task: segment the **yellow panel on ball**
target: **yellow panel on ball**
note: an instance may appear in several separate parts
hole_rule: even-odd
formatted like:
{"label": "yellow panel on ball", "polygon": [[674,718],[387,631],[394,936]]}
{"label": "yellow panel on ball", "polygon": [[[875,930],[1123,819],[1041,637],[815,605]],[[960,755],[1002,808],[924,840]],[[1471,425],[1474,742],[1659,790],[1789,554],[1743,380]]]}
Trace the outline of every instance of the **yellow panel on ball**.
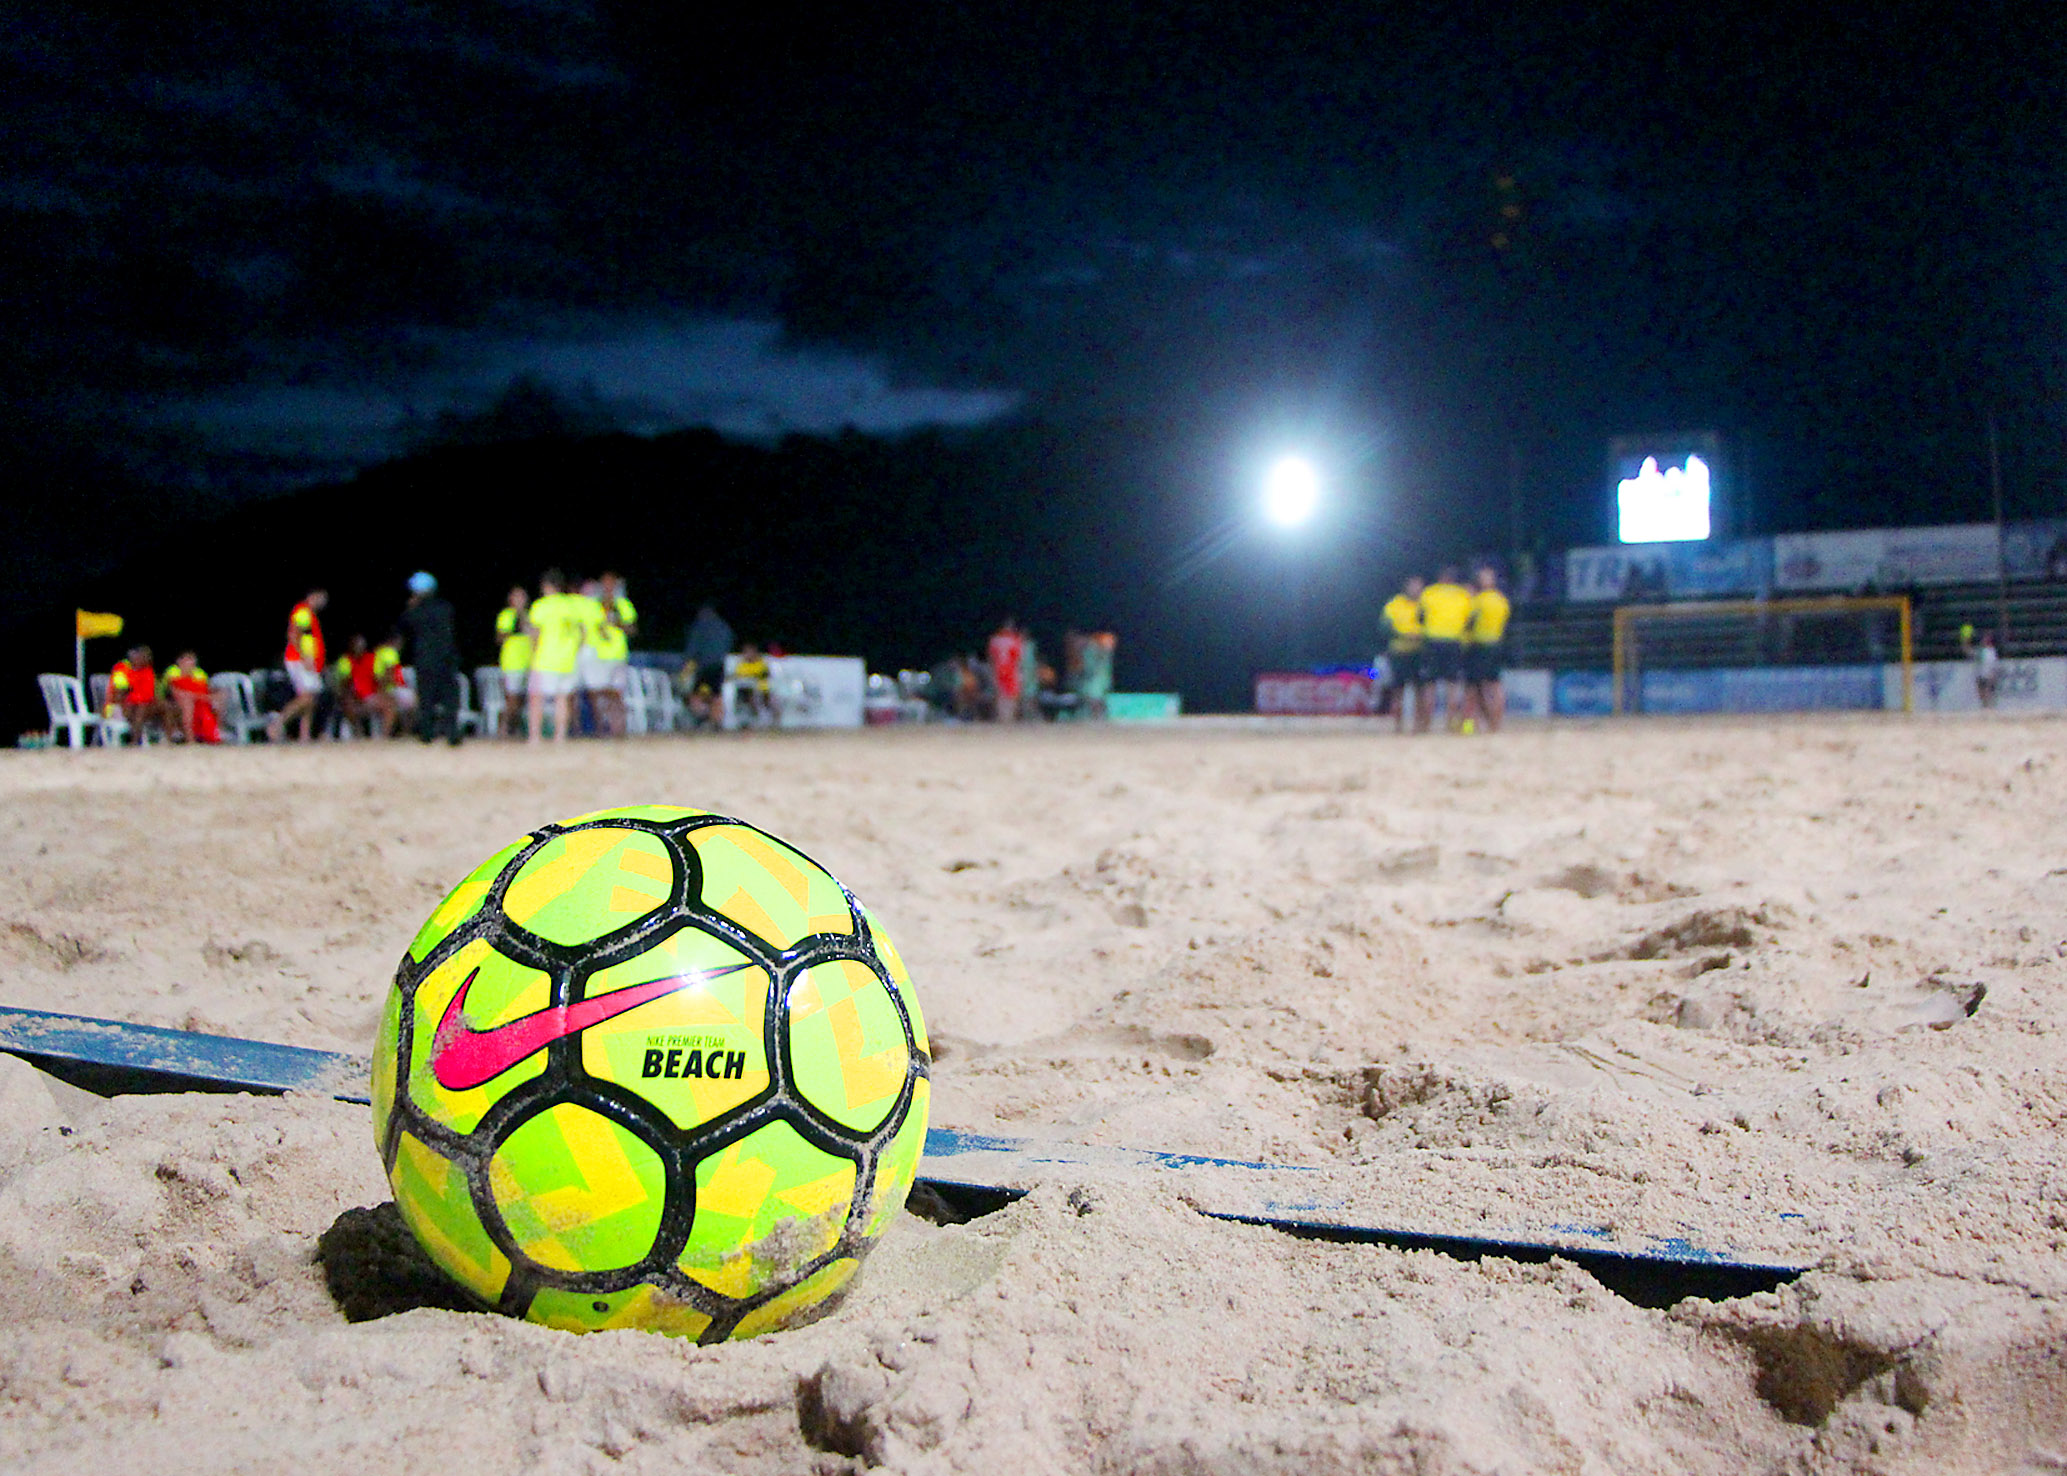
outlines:
{"label": "yellow panel on ball", "polygon": [[402,1134],[390,1179],[400,1214],[433,1260],[451,1277],[483,1303],[492,1306],[498,1301],[511,1270],[508,1260],[489,1238],[475,1211],[465,1173],[412,1134]]}
{"label": "yellow panel on ball", "polygon": [[886,985],[867,965],[850,959],[815,965],[790,983],[787,994],[790,1063],[798,1090],[810,1104],[843,1125],[860,1132],[873,1132],[894,1109],[906,1078],[910,1057],[904,1030]]}
{"label": "yellow panel on ball", "polygon": [[652,1251],[665,1199],[666,1171],[660,1156],[638,1136],[588,1108],[560,1102],[524,1122],[503,1140],[489,1162],[489,1186],[505,1225],[520,1250],[535,1263],[560,1271],[591,1272],[635,1265]]}
{"label": "yellow panel on ball", "polygon": [[702,901],[779,949],[788,949],[806,937],[823,934],[850,936],[855,928],[845,893],[826,871],[787,846],[744,826],[722,825],[690,831],[686,840],[695,850],[703,868]]}
{"label": "yellow panel on ball", "polygon": [[728,1298],[743,1299],[795,1278],[800,1269],[837,1246],[851,1205],[856,1179],[855,1163],[810,1145],[787,1123],[776,1121],[704,1158],[697,1166],[695,1214],[691,1233],[678,1265],[686,1275]]}
{"label": "yellow panel on ball", "polygon": [[678,1127],[694,1130],[765,1092],[770,1081],[763,1034],[769,975],[726,942],[694,928],[685,928],[626,962],[598,972],[587,981],[586,997],[599,1012],[612,1000],[639,1001],[582,1033],[582,1064],[589,1076],[630,1088],[665,1113]]}
{"label": "yellow panel on ball", "polygon": [[529,1320],[567,1331],[578,1332],[631,1329],[697,1339],[711,1327],[712,1317],[693,1305],[647,1282],[612,1293],[591,1293],[550,1288],[538,1291],[526,1315]]}
{"label": "yellow panel on ball", "polygon": [[587,943],[636,924],[668,900],[674,881],[674,861],[663,841],[651,834],[621,826],[603,825],[553,837],[525,861],[506,891],[502,909],[511,922],[550,942],[568,945]]}
{"label": "yellow panel on ball", "polygon": [[802,1325],[828,1312],[859,1266],[857,1258],[842,1258],[827,1265],[796,1286],[771,1299],[742,1318],[730,1336],[735,1340],[749,1338],[784,1328]]}

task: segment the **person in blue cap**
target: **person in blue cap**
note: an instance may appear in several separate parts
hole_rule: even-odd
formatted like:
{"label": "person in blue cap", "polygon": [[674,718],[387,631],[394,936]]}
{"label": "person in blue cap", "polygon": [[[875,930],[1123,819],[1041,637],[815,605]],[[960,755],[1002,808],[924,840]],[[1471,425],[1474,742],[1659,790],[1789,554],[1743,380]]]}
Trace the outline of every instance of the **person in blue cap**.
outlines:
{"label": "person in blue cap", "polygon": [[410,600],[396,623],[416,674],[418,738],[427,743],[439,735],[455,746],[462,740],[459,728],[459,660],[453,607],[438,591],[437,581],[429,572],[419,571],[409,578]]}

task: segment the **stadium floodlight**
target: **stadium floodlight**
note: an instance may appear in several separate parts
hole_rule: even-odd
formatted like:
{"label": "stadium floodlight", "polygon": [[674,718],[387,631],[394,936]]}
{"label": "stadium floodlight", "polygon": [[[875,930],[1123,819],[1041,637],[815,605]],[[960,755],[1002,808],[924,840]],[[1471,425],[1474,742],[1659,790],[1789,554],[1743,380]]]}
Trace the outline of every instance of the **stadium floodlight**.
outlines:
{"label": "stadium floodlight", "polygon": [[1289,528],[1305,523],[1316,511],[1320,500],[1321,482],[1319,472],[1311,462],[1300,456],[1284,456],[1271,466],[1264,483],[1264,511],[1267,518],[1277,526]]}

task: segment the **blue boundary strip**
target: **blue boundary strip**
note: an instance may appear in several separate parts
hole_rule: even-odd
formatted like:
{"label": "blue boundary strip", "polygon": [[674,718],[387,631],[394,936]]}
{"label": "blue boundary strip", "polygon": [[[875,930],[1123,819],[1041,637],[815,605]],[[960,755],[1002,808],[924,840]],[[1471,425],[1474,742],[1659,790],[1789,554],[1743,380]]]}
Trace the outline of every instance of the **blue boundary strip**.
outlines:
{"label": "blue boundary strip", "polygon": [[[104,1096],[151,1092],[313,1093],[368,1104],[369,1062],[362,1056],[14,1007],[0,1007],[0,1051],[18,1056],[61,1080]],[[1807,1265],[1749,1262],[1675,1238],[1638,1251],[1526,1239],[1428,1233],[1334,1220],[1331,1206],[1265,1200],[1251,1212],[1207,1208],[1200,1212],[1218,1220],[1267,1227],[1301,1237],[1429,1250],[1467,1259],[1491,1256],[1534,1262],[1563,1258],[1583,1266],[1613,1289],[1647,1305],[1666,1306],[1684,1296],[1734,1296],[1772,1288],[1802,1274]],[[1088,1148],[932,1128],[918,1182],[975,1213],[1003,1206],[1027,1192],[1024,1186],[958,1170],[955,1160],[989,1155],[1028,1166],[1138,1167],[1180,1172],[1203,1169],[1295,1176],[1320,1172],[1307,1167],[1153,1151]],[[1588,1227],[1558,1227],[1580,1237],[1605,1233]]]}

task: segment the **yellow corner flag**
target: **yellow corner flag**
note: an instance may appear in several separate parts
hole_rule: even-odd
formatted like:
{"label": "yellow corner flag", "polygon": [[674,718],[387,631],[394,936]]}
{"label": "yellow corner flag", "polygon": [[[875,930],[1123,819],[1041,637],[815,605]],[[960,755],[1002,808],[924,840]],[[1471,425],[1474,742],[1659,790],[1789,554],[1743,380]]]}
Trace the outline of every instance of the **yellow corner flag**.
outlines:
{"label": "yellow corner flag", "polygon": [[123,618],[116,614],[90,612],[79,608],[75,613],[75,631],[79,640],[120,635],[123,628]]}

